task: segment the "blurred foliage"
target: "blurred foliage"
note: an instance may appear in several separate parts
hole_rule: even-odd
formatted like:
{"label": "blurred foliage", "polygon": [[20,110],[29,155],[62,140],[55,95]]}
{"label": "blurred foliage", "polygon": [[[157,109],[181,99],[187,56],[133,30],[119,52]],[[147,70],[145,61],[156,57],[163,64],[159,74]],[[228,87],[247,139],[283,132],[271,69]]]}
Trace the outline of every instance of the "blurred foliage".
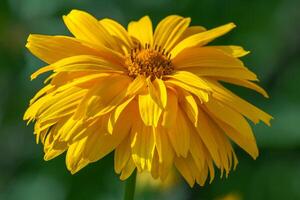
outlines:
{"label": "blurred foliage", "polygon": [[251,91],[231,86],[228,86],[256,105],[263,108],[274,116],[271,128],[261,125],[254,128],[260,149],[260,156],[255,162],[242,151],[237,149],[240,164],[235,171],[230,174],[228,178],[216,179],[212,184],[208,184],[204,187],[197,186],[191,189],[180,178],[170,187],[140,187],[137,192],[137,199],[141,200],[156,199],[190,200],[199,199],[225,199],[232,196],[239,199],[254,199],[258,200],[269,199],[279,199],[292,200],[300,199],[300,130],[299,126],[300,106],[300,94],[299,90],[300,76],[300,22],[300,0],[269,0],[263,1],[255,0],[251,1],[229,0],[154,0],[150,1],[142,0],[105,0],[99,1],[85,0],[69,1],[53,0],[49,1],[35,0],[0,0],[0,158],[0,199],[10,200],[67,199],[121,199],[123,192],[123,184],[113,170],[113,160],[111,155],[100,161],[87,167],[75,175],[71,175],[66,169],[63,156],[44,163],[41,145],[36,145],[32,132],[32,124],[28,128],[22,120],[22,116],[28,104],[29,100],[42,85],[42,78],[30,83],[29,78],[30,74],[45,64],[28,53],[24,46],[29,33],[53,34],[69,34],[63,24],[61,16],[75,8],[85,10],[100,18],[107,17],[120,21],[123,25],[144,15],[150,15],[155,25],[162,18],[170,14],[177,14],[191,17],[194,25],[199,24],[210,28],[232,21],[236,23],[238,27],[231,33],[215,41],[216,44],[233,44],[242,45],[252,53],[244,59],[247,66],[258,74],[261,80],[261,84],[269,91],[271,97],[268,101]]}

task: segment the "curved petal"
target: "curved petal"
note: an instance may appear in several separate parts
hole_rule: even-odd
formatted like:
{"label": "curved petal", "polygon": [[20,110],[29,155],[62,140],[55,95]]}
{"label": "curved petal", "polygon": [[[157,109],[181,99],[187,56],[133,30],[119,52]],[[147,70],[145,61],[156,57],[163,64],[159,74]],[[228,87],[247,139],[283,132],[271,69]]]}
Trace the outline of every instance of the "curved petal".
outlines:
{"label": "curved petal", "polygon": [[113,38],[108,32],[102,25],[103,24],[98,23],[98,20],[88,13],[78,10],[73,10],[67,15],[63,16],[63,19],[66,25],[72,34],[78,39],[102,46],[113,48],[115,42]]}
{"label": "curved petal", "polygon": [[87,13],[79,10],[72,10],[69,14],[62,17],[67,27],[74,36],[79,39],[84,41],[102,53],[105,57],[109,57],[117,62],[123,59],[119,47],[115,39],[94,17]]}
{"label": "curved petal", "polygon": [[158,123],[159,120],[162,112],[162,108],[154,101],[149,92],[146,93],[148,94],[143,94],[139,95],[138,101],[139,103],[139,109],[141,118],[145,125],[146,126],[152,126],[157,127]]}
{"label": "curved petal", "polygon": [[205,114],[200,108],[198,111],[199,116],[197,128],[196,127],[197,132],[207,149],[217,167],[220,168],[221,164],[221,161],[220,156],[218,151],[219,147],[218,144],[217,139],[215,136],[214,130],[213,129],[210,125],[209,120]]}
{"label": "curved petal", "polygon": [[203,143],[199,135],[195,131],[191,131],[190,137],[191,135],[190,144],[190,153],[193,158],[198,169],[201,170],[205,168],[206,160],[206,156],[205,151],[204,149],[206,148]]}
{"label": "curved petal", "polygon": [[259,93],[264,96],[264,97],[269,98],[268,94],[267,93],[263,88],[252,82],[247,80],[238,79],[230,78],[216,77],[212,77],[216,80],[219,80],[229,83],[245,87],[253,90]]}
{"label": "curved petal", "polygon": [[136,167],[134,162],[132,158],[130,158],[123,169],[121,173],[120,179],[124,181],[125,180],[132,174]]}
{"label": "curved petal", "polygon": [[188,183],[190,187],[193,187],[195,183],[195,178],[192,172],[196,170],[191,169],[186,158],[179,157],[175,157],[174,162],[175,166],[179,172],[184,178]]}
{"label": "curved petal", "polygon": [[206,31],[206,28],[205,28],[201,26],[189,26],[184,32],[181,36],[179,40],[179,43],[181,40],[185,40],[184,39],[196,34]]}
{"label": "curved petal", "polygon": [[210,46],[207,48],[212,48],[221,50],[234,57],[242,57],[250,53],[250,51],[248,51],[244,50],[241,46],[227,45],[229,46]]}
{"label": "curved petal", "polygon": [[222,68],[220,67],[241,68],[245,68],[243,62],[238,59],[231,56],[218,49],[216,49],[209,47],[195,47],[197,48],[193,48],[185,49],[172,60],[173,66],[179,69],[180,69],[188,67],[216,67]]}
{"label": "curved petal", "polygon": [[126,92],[127,88],[131,81],[129,77],[117,75],[118,76],[112,76],[105,79],[100,84],[95,86],[89,90],[83,98],[77,109],[74,117],[79,118],[83,118],[87,117],[94,118],[104,115],[108,113],[117,107],[126,97]]}
{"label": "curved petal", "polygon": [[115,172],[119,174],[124,168],[129,159],[131,159],[131,142],[130,137],[126,137],[116,148],[114,154],[114,166]]}
{"label": "curved petal", "polygon": [[42,68],[38,70],[34,73],[31,75],[31,79],[34,79],[41,74],[52,70],[56,72],[61,72],[65,71],[70,72],[80,71],[85,72],[89,71],[92,72],[123,72],[126,70],[122,66],[112,63],[107,60],[100,57],[89,55],[78,55],[76,56],[68,57],[60,60],[52,64]]}
{"label": "curved petal", "polygon": [[159,173],[161,178],[164,179],[166,178],[172,166],[173,162],[174,155],[174,151],[170,143],[166,129],[165,129],[162,127],[158,127],[154,129],[154,136],[155,144],[157,151],[159,159]]}
{"label": "curved petal", "polygon": [[111,134],[107,132],[105,124],[107,124],[107,116],[103,117],[103,121],[99,120],[98,123],[100,127],[93,133],[88,136],[83,154],[85,158],[91,162],[94,162],[102,158],[112,151],[128,136],[129,136],[132,125],[132,122],[128,123],[128,118],[131,119],[132,115],[131,114],[127,114],[131,112],[127,108],[127,110],[126,114],[122,113],[118,121],[114,127],[113,133]]}
{"label": "curved petal", "polygon": [[145,16],[140,19],[141,20],[135,21],[133,21],[128,24],[128,34],[132,36],[140,41],[142,45],[145,45],[146,43],[152,45],[153,41],[153,32],[151,18],[150,20],[149,16]]}
{"label": "curved petal", "polygon": [[168,97],[166,107],[164,110],[163,114],[162,119],[161,125],[164,127],[171,128],[175,126],[176,122],[178,106],[178,101],[177,96],[173,91],[168,89],[167,91]]}
{"label": "curved petal", "polygon": [[211,91],[211,89],[206,82],[206,81],[195,75],[189,72],[185,71],[177,71],[170,75],[165,76],[168,78],[169,78],[166,82],[172,79],[175,79],[193,87],[208,91]]}
{"label": "curved petal", "polygon": [[210,76],[214,77],[214,76],[234,78],[241,79],[253,80],[257,80],[256,74],[247,69],[241,61],[228,53],[224,51],[217,48],[207,47],[198,47],[194,48],[184,49],[177,57],[173,59],[172,63],[173,63],[175,68],[191,72],[199,76]]}
{"label": "curved petal", "polygon": [[60,117],[68,115],[74,112],[75,107],[77,106],[78,102],[86,92],[86,91],[73,87],[59,93],[58,94],[50,93],[41,97],[34,102],[32,104],[25,113],[24,117],[27,119],[28,118],[39,118],[43,121],[46,121],[55,118],[60,118]]}
{"label": "curved petal", "polygon": [[210,92],[211,92],[211,89],[206,82],[206,81],[191,73],[186,71],[176,71],[176,72],[172,74],[167,76],[166,77],[170,78],[165,81],[165,83],[169,85],[174,85],[184,89],[194,94],[198,97],[200,101],[204,102],[208,101]]}
{"label": "curved petal", "polygon": [[178,108],[176,116],[176,122],[174,127],[168,129],[167,131],[170,141],[177,156],[181,156],[186,157],[188,153],[190,146],[190,125],[188,122],[188,121],[181,108]]}
{"label": "curved petal", "polygon": [[147,79],[147,85],[149,93],[152,98],[160,107],[165,108],[167,103],[167,92],[166,87],[163,80],[156,78],[152,83],[151,81],[148,77]]}
{"label": "curved petal", "polygon": [[233,153],[234,153],[231,145],[228,139],[222,130],[217,125],[212,119],[212,117],[210,116],[201,109],[199,109],[199,124],[197,128],[198,132],[203,142],[207,147],[207,148],[215,162],[218,168],[221,168],[221,174],[224,168],[226,172],[226,174],[228,174],[230,170],[233,165]]}
{"label": "curved petal", "polygon": [[154,45],[157,45],[168,52],[172,49],[175,44],[188,27],[191,20],[190,18],[185,18],[175,15],[171,15],[162,20],[157,26],[155,30],[154,37]]}
{"label": "curved petal", "polygon": [[83,139],[69,146],[66,156],[66,165],[69,171],[73,174],[77,172],[88,164],[89,164],[89,161],[83,159],[83,155],[84,147],[86,140],[87,139]]}
{"label": "curved petal", "polygon": [[120,116],[123,111],[128,105],[135,97],[136,96],[133,96],[131,97],[122,103],[118,106],[117,105],[116,109],[111,112],[109,118],[107,130],[111,135],[113,132],[114,127],[118,121],[118,120]]}
{"label": "curved petal", "polygon": [[237,79],[244,80],[248,80],[257,81],[258,79],[255,73],[247,69],[241,68],[235,68],[225,67],[227,68],[221,67],[186,67],[188,68],[184,68],[184,70],[194,74],[200,77],[205,77],[219,80],[234,79],[239,80]]}
{"label": "curved petal", "polygon": [[257,123],[261,120],[266,124],[270,126],[270,120],[273,119],[270,115],[264,112],[246,101],[236,95],[224,87],[220,84],[216,82],[209,82],[211,86],[215,91],[214,93],[213,91],[213,97],[219,101],[230,107],[237,112],[241,113],[242,114],[255,123]]}
{"label": "curved petal", "polygon": [[96,55],[101,56],[100,52],[96,50],[85,45],[84,42],[80,41],[75,38],[64,36],[51,36],[35,34],[30,34],[27,40],[26,46],[30,51],[32,53],[40,59],[49,64],[53,63],[61,59],[72,56],[81,55]]}
{"label": "curved petal", "polygon": [[194,125],[195,126],[197,126],[198,118],[198,106],[193,96],[193,95],[188,92],[184,90],[181,90],[182,98],[181,99],[180,104],[190,120]]}
{"label": "curved petal", "polygon": [[100,24],[114,37],[117,42],[117,44],[124,53],[127,54],[133,46],[133,43],[128,33],[124,27],[122,25],[115,21],[111,19],[106,18],[99,21]]}
{"label": "curved petal", "polygon": [[153,128],[150,126],[145,126],[141,120],[137,119],[133,126],[131,132],[131,144],[132,158],[139,172],[146,170],[151,171],[152,161],[154,155],[155,145],[154,139]]}
{"label": "curved petal", "polygon": [[172,55],[171,58],[175,58],[179,52],[180,53],[182,50],[195,46],[202,46],[215,39],[216,38],[225,34],[235,27],[235,24],[231,23],[224,25],[213,29],[193,35],[185,39],[179,43],[172,49],[171,54]]}
{"label": "curved petal", "polygon": [[244,134],[240,132],[228,124],[223,121],[216,118],[214,118],[214,120],[218,125],[226,134],[230,139],[243,149],[250,155],[255,159],[256,159],[259,153],[258,150],[254,137],[251,132],[251,134]]}
{"label": "curved petal", "polygon": [[[208,112],[215,120],[231,139],[239,144],[244,149],[255,159],[258,155],[258,149],[256,143],[256,141],[251,128],[247,121],[245,120],[243,116],[225,105],[217,101],[212,99],[205,106]],[[231,130],[236,130],[233,132],[229,130]],[[224,123],[222,123],[218,122],[220,121]]]}
{"label": "curved petal", "polygon": [[145,91],[147,84],[146,85],[146,80],[144,76],[139,75],[139,76],[136,77],[130,84],[127,89],[127,91],[126,95],[130,96],[132,95],[136,95],[143,91]]}

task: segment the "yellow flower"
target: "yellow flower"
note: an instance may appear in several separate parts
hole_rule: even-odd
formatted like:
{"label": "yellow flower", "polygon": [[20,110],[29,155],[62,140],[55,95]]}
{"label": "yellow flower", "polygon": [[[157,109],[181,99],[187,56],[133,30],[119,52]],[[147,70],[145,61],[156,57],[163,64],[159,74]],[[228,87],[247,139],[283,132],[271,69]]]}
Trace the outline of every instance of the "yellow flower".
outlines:
{"label": "yellow flower", "polygon": [[196,182],[203,186],[209,174],[211,182],[214,178],[214,166],[227,174],[238,162],[230,141],[235,142],[255,159],[258,155],[257,145],[250,126],[245,118],[257,123],[261,120],[268,125],[272,117],[239,97],[224,87],[219,81],[223,81],[252,89],[267,97],[267,93],[253,82],[259,80],[238,58],[249,53],[238,46],[206,46],[209,42],[235,28],[233,22],[207,31],[203,26],[189,26],[191,19],[175,15],[168,16],[160,22],[154,32],[150,18],[146,16],[137,21],[130,22],[127,30],[114,20],[104,19],[99,21],[89,14],[82,11],[74,10],[63,18],[66,26],[75,37],[61,36],[30,35],[26,47],[35,55],[48,64],[31,75],[32,79],[45,72],[52,72],[46,80],[47,85],[36,94],[24,116],[24,120],[35,121],[34,131],[37,142],[40,141],[44,144],[45,160],[50,160],[66,151],[66,166],[74,174],[91,162],[96,162],[114,150],[114,167],[122,180],[128,178],[137,167],[138,172],[149,171],[154,178],[165,179],[174,165],[191,187]]}

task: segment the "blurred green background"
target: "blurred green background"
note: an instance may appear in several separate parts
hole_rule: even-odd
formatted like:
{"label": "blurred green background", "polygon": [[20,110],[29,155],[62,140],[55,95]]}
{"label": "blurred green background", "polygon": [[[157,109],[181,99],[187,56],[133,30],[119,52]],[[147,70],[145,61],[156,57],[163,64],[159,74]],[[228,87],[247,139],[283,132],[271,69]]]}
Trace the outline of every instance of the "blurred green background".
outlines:
{"label": "blurred green background", "polygon": [[44,64],[29,53],[25,48],[26,39],[29,33],[52,34],[69,34],[63,24],[61,16],[75,8],[85,10],[100,18],[107,17],[115,19],[125,25],[131,20],[135,20],[144,15],[149,14],[155,24],[164,17],[170,14],[176,14],[192,17],[192,25],[201,25],[211,28],[231,21],[237,23],[237,28],[226,36],[215,40],[215,44],[231,44],[242,45],[252,53],[242,59],[248,67],[258,74],[262,85],[269,93],[271,98],[267,100],[249,90],[233,87],[231,88],[256,105],[271,113],[274,117],[271,129],[263,125],[257,125],[254,129],[260,149],[260,157],[255,161],[238,148],[239,164],[236,171],[232,172],[227,179],[217,177],[213,183],[202,187],[189,188],[185,182],[180,179],[171,186],[165,188],[146,185],[139,187],[136,196],[138,200],[157,199],[187,200],[202,199],[229,199],[236,200],[240,199],[261,200],[265,199],[294,200],[300,199],[300,116],[300,0],[248,0],[244,1],[238,0],[126,0],[93,0],[64,1],[58,0],[0,0],[0,186],[0,200],[27,200],[102,199],[109,200],[122,198],[123,190],[123,184],[114,172],[112,155],[85,168],[75,175],[71,175],[66,169],[63,155],[49,162],[43,161],[42,145],[35,145],[32,125],[28,126],[21,119],[30,99],[42,84],[42,78],[30,83],[29,75]]}

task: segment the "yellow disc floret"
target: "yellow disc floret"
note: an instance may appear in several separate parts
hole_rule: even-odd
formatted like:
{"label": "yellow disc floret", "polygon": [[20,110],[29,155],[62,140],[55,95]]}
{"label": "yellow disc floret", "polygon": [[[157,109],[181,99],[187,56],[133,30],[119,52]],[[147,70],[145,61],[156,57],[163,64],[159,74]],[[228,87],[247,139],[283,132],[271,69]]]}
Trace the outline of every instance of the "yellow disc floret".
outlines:
{"label": "yellow disc floret", "polygon": [[126,60],[126,64],[128,67],[128,75],[132,77],[136,77],[138,75],[143,75],[146,77],[151,77],[151,79],[158,78],[162,78],[163,75],[166,75],[171,74],[174,68],[173,67],[170,58],[170,54],[160,47],[156,46],[152,49],[147,43],[143,49],[140,44],[137,48],[132,49],[130,55],[128,55]]}

